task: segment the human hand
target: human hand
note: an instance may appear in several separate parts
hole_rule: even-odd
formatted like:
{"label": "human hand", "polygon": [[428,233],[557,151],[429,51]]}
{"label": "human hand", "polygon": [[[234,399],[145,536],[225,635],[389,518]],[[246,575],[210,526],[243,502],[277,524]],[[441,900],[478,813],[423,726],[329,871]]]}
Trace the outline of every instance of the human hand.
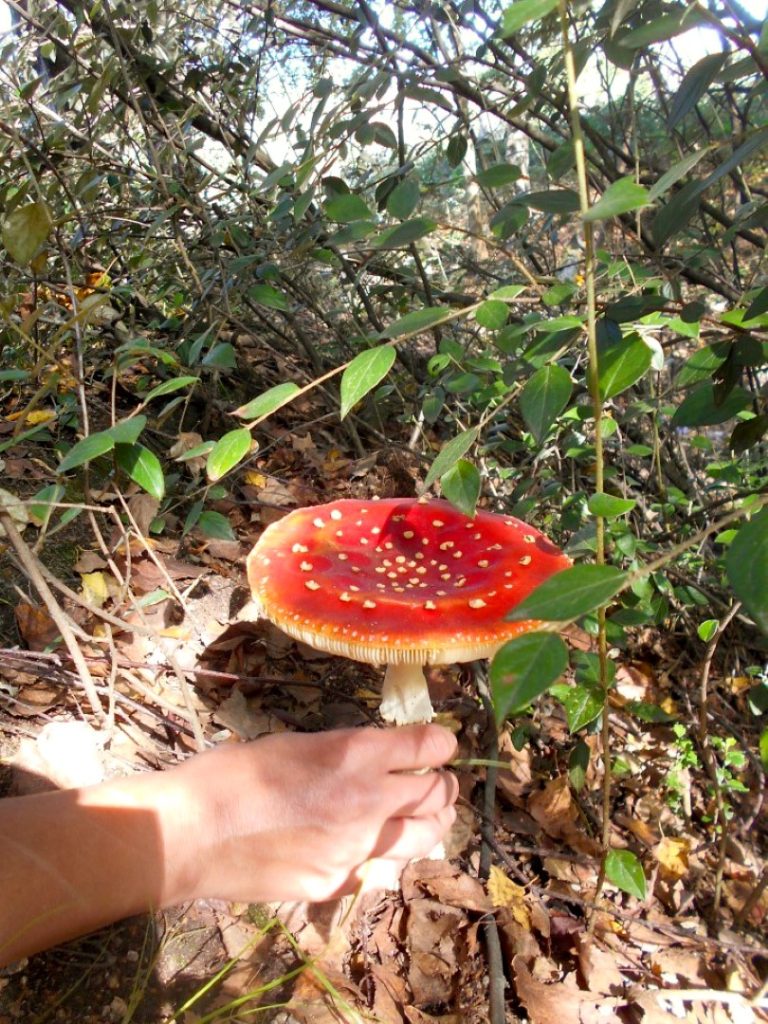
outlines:
{"label": "human hand", "polygon": [[456,740],[448,730],[434,725],[417,725],[391,729],[354,729],[312,734],[278,734],[249,743],[223,747],[191,759],[173,772],[195,805],[195,834],[187,848],[195,862],[186,866],[187,876],[194,879],[189,896],[251,901],[297,900],[324,901],[356,890],[365,875],[365,866],[371,858],[384,858],[398,867],[431,851],[454,822],[458,782],[450,772],[438,770],[456,754]]}

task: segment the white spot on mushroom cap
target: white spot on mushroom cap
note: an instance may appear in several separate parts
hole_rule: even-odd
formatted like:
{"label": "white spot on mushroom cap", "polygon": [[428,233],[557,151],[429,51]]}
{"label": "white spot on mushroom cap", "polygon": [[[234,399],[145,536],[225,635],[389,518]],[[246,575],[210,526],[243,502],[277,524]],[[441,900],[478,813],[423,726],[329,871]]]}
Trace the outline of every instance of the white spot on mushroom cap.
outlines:
{"label": "white spot on mushroom cap", "polygon": [[330,513],[330,518],[337,521],[342,519],[342,512],[338,509],[333,509]]}
{"label": "white spot on mushroom cap", "polygon": [[529,555],[524,555],[519,560],[519,564],[526,566],[530,564],[533,558]]}
{"label": "white spot on mushroom cap", "polygon": [[321,589],[320,584],[313,580],[307,580],[304,585],[308,590],[315,591]]}
{"label": "white spot on mushroom cap", "polygon": [[300,571],[312,571],[313,567],[312,563],[307,562],[303,560],[300,564]]}
{"label": "white spot on mushroom cap", "polygon": [[486,603],[483,599],[479,598],[474,598],[469,600],[468,604],[470,608],[475,609],[480,609],[486,607]]}
{"label": "white spot on mushroom cap", "polygon": [[[299,543],[295,543],[290,550],[294,553],[305,553],[309,551],[308,547]],[[265,558],[265,564],[268,564],[268,560]]]}
{"label": "white spot on mushroom cap", "polygon": [[319,529],[324,527],[325,523],[322,518],[318,517],[313,520],[313,525]]}

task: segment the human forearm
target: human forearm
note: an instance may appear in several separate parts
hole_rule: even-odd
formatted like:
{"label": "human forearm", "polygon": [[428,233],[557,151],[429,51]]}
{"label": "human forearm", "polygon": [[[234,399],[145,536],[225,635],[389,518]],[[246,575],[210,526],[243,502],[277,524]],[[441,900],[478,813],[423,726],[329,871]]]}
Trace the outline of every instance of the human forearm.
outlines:
{"label": "human forearm", "polygon": [[0,801],[0,963],[4,963],[92,930],[117,919],[184,900],[193,892],[196,881],[188,836],[200,834],[193,801],[178,772],[172,771],[160,774],[142,775],[83,789],[54,792]]}

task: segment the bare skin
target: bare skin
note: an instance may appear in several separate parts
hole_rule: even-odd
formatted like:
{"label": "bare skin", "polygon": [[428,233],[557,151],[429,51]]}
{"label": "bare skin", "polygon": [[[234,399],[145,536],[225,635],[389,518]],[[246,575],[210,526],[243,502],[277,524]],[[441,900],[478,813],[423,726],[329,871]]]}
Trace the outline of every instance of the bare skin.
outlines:
{"label": "bare skin", "polygon": [[373,857],[401,865],[430,851],[453,823],[458,786],[454,775],[441,769],[456,753],[456,740],[447,730],[431,724],[389,730],[359,729],[309,735],[283,734],[225,747],[194,757],[176,769],[119,780],[88,788],[0,800],[0,965],[13,961],[126,916],[203,897],[255,902],[282,900],[325,901],[357,890]]}

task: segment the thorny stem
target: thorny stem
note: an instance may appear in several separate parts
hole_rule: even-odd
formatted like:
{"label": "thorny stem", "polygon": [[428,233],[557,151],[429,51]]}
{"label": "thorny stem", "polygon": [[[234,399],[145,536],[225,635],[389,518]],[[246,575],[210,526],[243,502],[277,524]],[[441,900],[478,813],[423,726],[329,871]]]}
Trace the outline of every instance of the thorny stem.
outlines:
{"label": "thorny stem", "polygon": [[[584,242],[585,268],[584,272],[587,308],[588,383],[594,418],[595,470],[595,493],[602,493],[604,488],[604,457],[602,431],[603,406],[599,383],[596,320],[595,256],[593,226],[591,222],[582,219]],[[605,695],[602,722],[603,786],[602,791],[602,848],[603,856],[594,899],[597,904],[605,879],[605,865],[610,846],[611,822],[611,774],[610,729],[607,708],[608,673],[605,606],[598,610],[598,643],[599,679]],[[575,157],[581,216],[585,218],[590,206],[589,190],[584,138],[580,119],[575,62],[568,32],[568,0],[559,0],[559,6],[563,49],[568,91],[568,103]],[[596,563],[605,565],[605,520],[599,514],[596,518]],[[595,920],[593,914],[590,923],[590,932]]]}

